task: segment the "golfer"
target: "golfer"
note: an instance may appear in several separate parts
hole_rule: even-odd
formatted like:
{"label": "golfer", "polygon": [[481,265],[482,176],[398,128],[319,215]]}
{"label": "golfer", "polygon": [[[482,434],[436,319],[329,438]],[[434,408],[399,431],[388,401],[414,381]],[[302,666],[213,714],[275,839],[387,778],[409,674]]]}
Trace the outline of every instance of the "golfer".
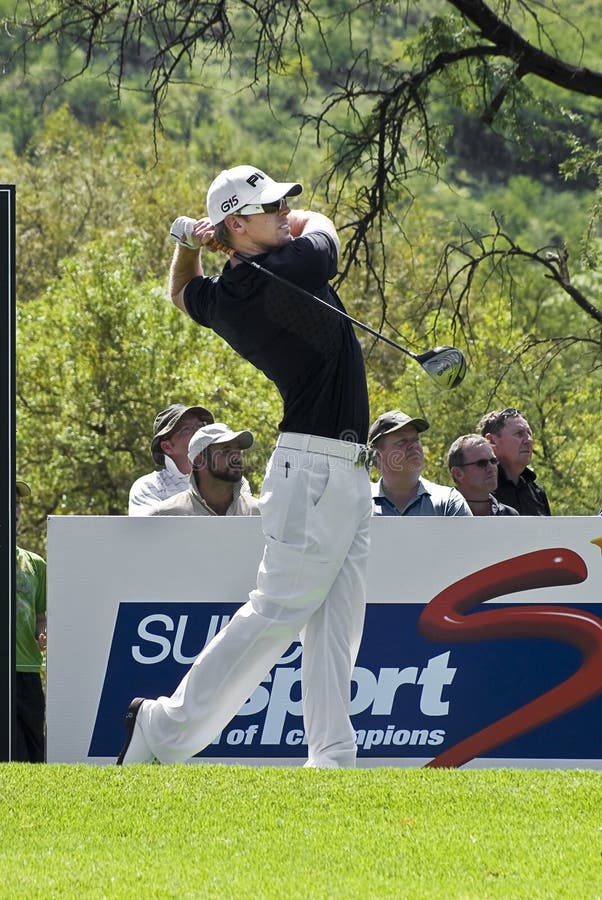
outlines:
{"label": "golfer", "polygon": [[[357,746],[349,715],[351,678],[363,630],[371,500],[365,445],[369,421],[367,389],[362,353],[351,324],[324,305],[311,300],[294,288],[296,284],[342,310],[341,302],[327,281],[336,274],[339,240],[332,221],[318,212],[291,210],[288,201],[303,191],[300,183],[278,183],[256,167],[243,165],[219,173],[207,193],[208,219],[176,219],[171,232],[176,241],[169,282],[172,302],[200,325],[211,329],[276,384],[284,403],[276,448],[269,461],[259,501],[266,544],[254,591],[222,631],[203,650],[171,697],[132,700],[126,718],[127,737],[117,763],[181,762],[205,748],[228,723],[300,632],[303,645],[302,694],[309,767],[353,767]],[[204,275],[199,248],[213,237],[291,283],[289,287],[233,256],[218,277]]]}

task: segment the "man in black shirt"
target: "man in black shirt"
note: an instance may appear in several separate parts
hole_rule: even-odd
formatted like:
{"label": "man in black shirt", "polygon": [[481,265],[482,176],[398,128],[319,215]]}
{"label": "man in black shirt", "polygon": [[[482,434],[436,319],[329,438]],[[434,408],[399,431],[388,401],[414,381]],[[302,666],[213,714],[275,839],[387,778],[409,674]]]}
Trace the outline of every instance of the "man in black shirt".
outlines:
{"label": "man in black shirt", "polygon": [[[259,501],[266,544],[255,588],[230,622],[201,653],[171,698],[133,700],[126,716],[127,738],[117,763],[182,761],[203,749],[225,726],[300,632],[303,640],[302,693],[309,766],[324,767],[354,766],[356,754],[355,735],[349,716],[351,678],[363,628],[371,504],[365,445],[369,420],[367,389],[362,353],[350,323],[324,305],[302,295],[294,285],[316,295],[333,307],[344,308],[328,281],[336,272],[339,242],[333,222],[321,213],[289,210],[289,198],[302,192],[300,183],[277,183],[255,166],[239,166],[219,173],[207,194],[208,217],[196,221],[182,217],[173,222],[172,233],[177,242],[170,272],[170,294],[174,303],[200,325],[211,329],[276,384],[284,403],[277,445],[268,465]],[[218,277],[204,275],[199,248],[215,239],[292,283],[290,289],[233,255]]]}
{"label": "man in black shirt", "polygon": [[477,431],[489,440],[493,446],[499,465],[497,489],[493,493],[497,500],[517,510],[520,515],[550,516],[551,512],[546,492],[536,481],[536,474],[528,467],[533,451],[533,443],[532,432],[528,422],[521,412],[513,407],[489,413],[482,418],[477,426]]}

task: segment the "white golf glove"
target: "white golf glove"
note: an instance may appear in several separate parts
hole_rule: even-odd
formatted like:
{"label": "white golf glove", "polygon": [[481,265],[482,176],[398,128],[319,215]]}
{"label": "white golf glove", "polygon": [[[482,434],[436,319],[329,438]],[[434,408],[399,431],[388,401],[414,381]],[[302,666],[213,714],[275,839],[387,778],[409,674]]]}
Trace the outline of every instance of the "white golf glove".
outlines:
{"label": "white golf glove", "polygon": [[192,234],[193,229],[196,220],[190,217],[184,216],[179,216],[172,224],[170,230],[170,236],[181,246],[194,250],[198,249],[200,245],[196,242]]}

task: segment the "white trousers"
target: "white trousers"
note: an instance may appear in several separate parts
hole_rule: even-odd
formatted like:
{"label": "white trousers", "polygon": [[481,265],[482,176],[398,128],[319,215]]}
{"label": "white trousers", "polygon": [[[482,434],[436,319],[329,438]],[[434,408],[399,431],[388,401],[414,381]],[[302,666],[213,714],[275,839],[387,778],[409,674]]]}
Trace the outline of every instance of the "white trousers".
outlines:
{"label": "white trousers", "polygon": [[282,434],[269,463],[259,499],[266,545],[257,578],[257,585],[226,627],[204,648],[172,696],[145,702],[137,719],[151,752],[163,763],[182,762],[207,746],[235,715],[299,633],[303,644],[302,671],[302,696],[309,766],[331,767],[355,765],[356,752],[355,735],[349,716],[351,678],[363,630],[371,505],[368,468],[355,462],[361,449],[357,444],[298,434]]}

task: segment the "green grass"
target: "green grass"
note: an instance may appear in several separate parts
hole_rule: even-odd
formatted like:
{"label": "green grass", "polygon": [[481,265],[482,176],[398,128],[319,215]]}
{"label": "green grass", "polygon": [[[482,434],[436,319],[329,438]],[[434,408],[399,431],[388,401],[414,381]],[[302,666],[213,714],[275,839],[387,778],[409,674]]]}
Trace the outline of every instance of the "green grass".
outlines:
{"label": "green grass", "polygon": [[218,766],[99,767],[58,765],[34,766],[13,763],[0,765],[0,897],[5,898],[130,898],[455,898],[600,898],[602,894],[602,773],[590,771],[460,770],[383,769],[363,770],[320,770]]}

